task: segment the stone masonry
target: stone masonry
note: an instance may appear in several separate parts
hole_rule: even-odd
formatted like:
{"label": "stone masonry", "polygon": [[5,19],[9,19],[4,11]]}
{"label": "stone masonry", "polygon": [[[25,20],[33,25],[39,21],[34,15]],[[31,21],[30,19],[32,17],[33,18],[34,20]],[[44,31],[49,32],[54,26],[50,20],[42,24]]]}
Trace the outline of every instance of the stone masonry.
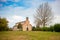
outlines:
{"label": "stone masonry", "polygon": [[17,27],[19,23],[21,23],[22,27],[22,30],[25,31],[31,31],[32,29],[32,25],[31,25],[28,17],[27,16],[25,21],[24,21],[16,23],[16,26],[14,26],[13,30],[19,30]]}

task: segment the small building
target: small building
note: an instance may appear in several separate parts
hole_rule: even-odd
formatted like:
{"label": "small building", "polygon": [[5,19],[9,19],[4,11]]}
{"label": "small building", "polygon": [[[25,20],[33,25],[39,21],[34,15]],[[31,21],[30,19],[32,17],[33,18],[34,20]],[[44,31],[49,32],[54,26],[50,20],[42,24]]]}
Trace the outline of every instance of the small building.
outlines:
{"label": "small building", "polygon": [[[13,30],[18,30],[27,31],[31,31],[32,29],[32,25],[31,25],[28,17],[26,17],[26,20],[21,22],[16,23],[14,27],[13,26]],[[21,24],[22,26],[22,28],[18,29],[18,25]]]}

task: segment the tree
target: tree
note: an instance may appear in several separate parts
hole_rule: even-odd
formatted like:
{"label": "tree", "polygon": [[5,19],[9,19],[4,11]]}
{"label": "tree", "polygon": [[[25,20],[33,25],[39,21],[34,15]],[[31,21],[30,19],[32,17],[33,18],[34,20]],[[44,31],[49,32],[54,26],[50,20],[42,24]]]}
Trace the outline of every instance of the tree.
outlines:
{"label": "tree", "polygon": [[54,27],[54,31],[59,32],[60,32],[60,24],[55,24]]}
{"label": "tree", "polygon": [[34,16],[36,26],[41,26],[45,27],[47,24],[48,26],[51,21],[52,17],[52,12],[50,6],[49,7],[48,3],[46,3],[41,5],[40,6],[37,10],[36,12],[37,12]]}
{"label": "tree", "polygon": [[7,22],[6,18],[1,18],[0,16],[0,31],[3,31],[8,30],[8,20]]}
{"label": "tree", "polygon": [[53,32],[54,30],[54,26],[50,26],[49,28],[51,29],[49,30]]}
{"label": "tree", "polygon": [[34,27],[32,27],[32,31],[36,31],[36,28]]}
{"label": "tree", "polygon": [[18,25],[18,29],[22,30],[22,24],[20,22]]}

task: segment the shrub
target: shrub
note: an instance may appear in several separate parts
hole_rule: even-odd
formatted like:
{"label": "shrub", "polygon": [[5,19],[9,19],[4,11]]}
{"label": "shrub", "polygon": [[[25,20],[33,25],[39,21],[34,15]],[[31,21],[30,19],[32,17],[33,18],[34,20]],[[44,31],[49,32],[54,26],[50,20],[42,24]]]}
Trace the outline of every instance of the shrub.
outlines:
{"label": "shrub", "polygon": [[54,26],[50,26],[49,28],[51,32],[52,31],[53,33],[54,29]]}
{"label": "shrub", "polygon": [[40,27],[36,27],[36,31],[41,31],[41,28]]}
{"label": "shrub", "polygon": [[50,30],[49,27],[42,27],[42,31],[49,31]]}
{"label": "shrub", "polygon": [[39,27],[32,27],[32,30],[35,31],[41,31],[41,28]]}
{"label": "shrub", "polygon": [[32,27],[32,31],[35,31],[35,27]]}

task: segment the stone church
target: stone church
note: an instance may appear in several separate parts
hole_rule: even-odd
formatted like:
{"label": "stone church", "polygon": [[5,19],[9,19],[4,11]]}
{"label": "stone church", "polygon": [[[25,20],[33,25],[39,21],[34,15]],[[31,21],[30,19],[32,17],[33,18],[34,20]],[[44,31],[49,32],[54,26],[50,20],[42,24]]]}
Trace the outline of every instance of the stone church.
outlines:
{"label": "stone church", "polygon": [[32,29],[32,25],[31,25],[28,17],[26,17],[26,20],[21,22],[19,22],[14,25],[13,30],[21,30],[21,29],[17,29],[19,28],[17,27],[19,23],[22,25],[22,30],[23,31],[31,31]]}

